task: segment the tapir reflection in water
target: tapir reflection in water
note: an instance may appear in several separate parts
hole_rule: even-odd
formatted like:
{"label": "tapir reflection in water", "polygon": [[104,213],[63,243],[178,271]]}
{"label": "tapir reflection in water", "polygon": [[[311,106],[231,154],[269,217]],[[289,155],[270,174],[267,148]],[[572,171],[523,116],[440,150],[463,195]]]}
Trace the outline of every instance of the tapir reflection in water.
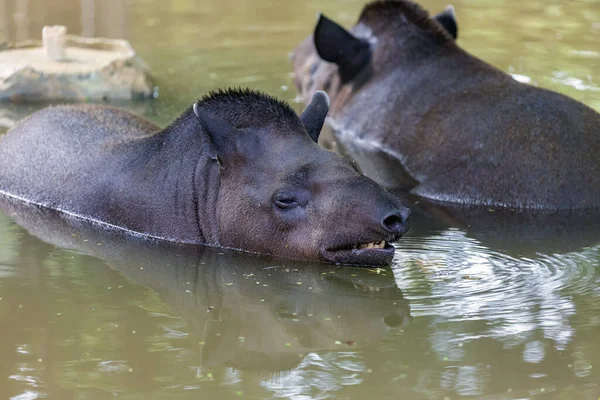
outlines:
{"label": "tapir reflection in water", "polygon": [[316,142],[329,106],[328,96],[320,91],[300,117],[286,104],[264,94],[247,90],[227,90],[212,93],[190,107],[170,125],[164,129],[125,111],[109,107],[84,105],[51,107],[38,112],[21,122],[0,139],[0,191],[13,197],[95,221],[170,241],[225,247],[289,258],[349,264],[373,265],[390,263],[395,248],[390,244],[406,232],[410,211],[373,181],[357,172],[351,160],[319,147]]}
{"label": "tapir reflection in water", "polygon": [[592,109],[564,95],[515,81],[512,77],[461,49],[454,40],[458,29],[451,11],[432,19],[420,6],[406,0],[372,2],[365,6],[355,26],[349,31],[321,15],[313,34],[297,47],[292,56],[295,82],[305,102],[318,89],[327,91],[332,102],[327,122],[333,129],[333,140],[338,150],[354,159],[363,173],[385,186],[409,191],[413,194],[436,202],[509,207],[524,209],[587,209],[600,207],[600,115]]}
{"label": "tapir reflection in water", "polygon": [[[411,322],[409,304],[397,287],[391,271],[375,273],[373,269],[346,267],[325,268],[321,265],[279,260],[277,264],[266,262],[264,257],[202,246],[191,246],[153,240],[141,240],[122,231],[101,229],[84,221],[70,218],[53,210],[28,206],[21,203],[0,198],[0,208],[34,236],[48,243],[98,258],[134,283],[146,286],[156,291],[173,312],[184,319],[190,334],[202,342],[201,363],[204,367],[224,365],[243,370],[277,371],[295,368],[307,353],[321,350],[352,351],[377,343]],[[43,265],[45,260],[37,260],[34,265]],[[30,245],[23,250],[31,253]]]}

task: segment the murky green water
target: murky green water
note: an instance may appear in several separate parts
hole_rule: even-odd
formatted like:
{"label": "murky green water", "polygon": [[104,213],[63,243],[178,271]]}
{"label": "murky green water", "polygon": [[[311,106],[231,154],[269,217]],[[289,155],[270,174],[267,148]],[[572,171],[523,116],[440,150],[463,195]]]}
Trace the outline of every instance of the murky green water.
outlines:
{"label": "murky green water", "polygon": [[[486,399],[600,399],[600,216],[585,215],[522,216],[485,208],[468,214],[445,210],[428,210],[429,217],[416,217],[411,235],[400,242],[392,269],[354,269],[290,263],[206,250],[202,252],[83,229],[77,221],[66,221],[53,214],[16,208],[10,212],[27,230],[0,213],[0,398],[201,398],[351,398],[452,399],[469,396]],[[0,35],[12,40],[38,37],[42,24],[67,23],[71,32],[128,38],[154,72],[161,92],[155,103],[123,105],[163,125],[208,89],[231,85],[259,88],[291,102],[295,98],[287,55],[309,32],[318,10],[348,25],[357,17],[362,1],[180,1],[138,0],[134,1],[0,0]],[[493,64],[535,84],[557,90],[600,110],[600,2],[592,0],[567,2],[455,0],[459,23],[459,43]],[[40,106],[0,105],[0,132]],[[447,3],[435,0],[422,3],[431,11],[442,10]]]}

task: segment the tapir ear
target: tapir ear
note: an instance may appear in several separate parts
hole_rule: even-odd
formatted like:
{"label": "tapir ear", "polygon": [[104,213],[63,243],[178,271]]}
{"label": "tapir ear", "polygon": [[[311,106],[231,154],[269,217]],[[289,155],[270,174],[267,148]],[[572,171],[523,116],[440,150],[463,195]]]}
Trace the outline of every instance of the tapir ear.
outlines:
{"label": "tapir ear", "polygon": [[319,13],[319,18],[315,28],[313,38],[316,49],[320,57],[324,60],[338,65],[340,76],[344,83],[352,79],[369,63],[371,53],[369,44],[367,41],[357,38],[338,24]]}
{"label": "tapir ear", "polygon": [[311,102],[301,114],[300,118],[309,135],[313,140],[314,142],[318,142],[318,138],[329,109],[330,101],[328,95],[322,91],[317,91],[313,96]]}
{"label": "tapir ear", "polygon": [[216,149],[217,154],[221,155],[230,154],[236,150],[236,138],[239,138],[238,130],[226,121],[216,116],[210,112],[198,106],[198,103],[194,103],[193,107],[193,111],[201,124],[207,132],[211,141]]}
{"label": "tapir ear", "polygon": [[454,8],[452,5],[448,5],[444,11],[438,14],[434,17],[454,39],[457,39],[458,31],[458,27]]}

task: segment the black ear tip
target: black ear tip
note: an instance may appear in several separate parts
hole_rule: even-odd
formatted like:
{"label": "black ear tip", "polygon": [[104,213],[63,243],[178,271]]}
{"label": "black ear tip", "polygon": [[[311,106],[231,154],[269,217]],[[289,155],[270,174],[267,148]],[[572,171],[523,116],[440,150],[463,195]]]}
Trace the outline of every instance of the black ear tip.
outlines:
{"label": "black ear tip", "polygon": [[325,104],[328,109],[330,105],[330,99],[326,92],[319,90],[313,95],[312,101],[317,101]]}
{"label": "black ear tip", "polygon": [[333,21],[323,14],[324,13],[319,12],[317,15],[317,22],[315,27],[315,31],[328,24],[335,24]]}
{"label": "black ear tip", "polygon": [[434,17],[453,38],[457,40],[458,34],[458,26],[456,18],[455,9],[453,5],[449,4],[443,11]]}

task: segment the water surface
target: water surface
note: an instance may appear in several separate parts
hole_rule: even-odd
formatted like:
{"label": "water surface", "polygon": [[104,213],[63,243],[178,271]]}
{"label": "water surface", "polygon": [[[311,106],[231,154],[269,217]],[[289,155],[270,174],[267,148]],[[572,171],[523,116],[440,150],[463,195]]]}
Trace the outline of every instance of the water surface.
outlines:
{"label": "water surface", "polygon": [[[586,214],[529,216],[487,208],[468,212],[427,208],[428,217],[415,218],[411,234],[400,242],[392,268],[360,269],[301,264],[206,249],[200,250],[155,242],[149,243],[114,232],[96,231],[52,213],[16,205],[0,216],[0,398],[155,398],[289,398],[293,399],[354,398],[451,399],[465,397],[489,399],[599,399],[600,390],[600,217]],[[223,86],[244,86],[261,89],[293,103],[296,93],[290,80],[288,54],[310,31],[319,10],[349,27],[364,3],[357,1],[178,1],[138,0],[134,1],[0,0],[0,41],[39,38],[43,24],[67,24],[71,33],[128,38],[155,74],[160,95],[153,103],[120,104],[163,125],[205,92]],[[459,24],[459,43],[470,51],[524,81],[564,93],[600,110],[600,2],[580,0],[567,2],[455,0]],[[0,132],[43,105],[0,105]],[[446,2],[432,0],[422,3],[433,12],[442,11]]]}

